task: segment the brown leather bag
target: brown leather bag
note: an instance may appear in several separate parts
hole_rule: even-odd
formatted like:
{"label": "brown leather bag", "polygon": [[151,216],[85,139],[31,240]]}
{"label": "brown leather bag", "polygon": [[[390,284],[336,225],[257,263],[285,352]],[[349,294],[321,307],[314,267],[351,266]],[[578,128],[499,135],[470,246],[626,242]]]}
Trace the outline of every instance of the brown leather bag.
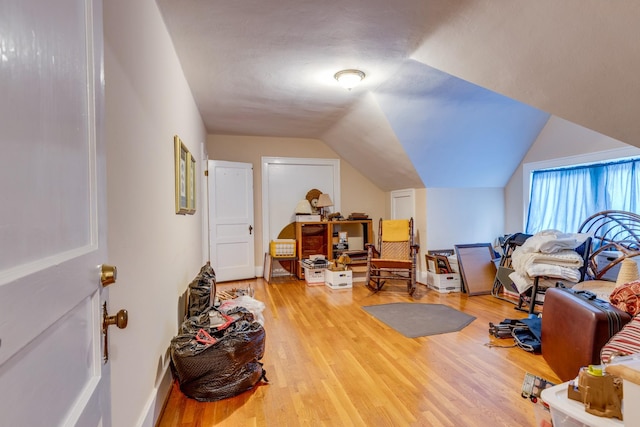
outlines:
{"label": "brown leather bag", "polygon": [[596,299],[594,295],[587,292],[575,292],[570,289],[550,288],[546,291],[543,309],[541,337],[542,347],[542,355],[551,368],[562,381],[567,381],[576,377],[581,367],[600,363],[600,351],[613,335],[619,331],[632,318],[627,313],[618,309],[607,302]]}

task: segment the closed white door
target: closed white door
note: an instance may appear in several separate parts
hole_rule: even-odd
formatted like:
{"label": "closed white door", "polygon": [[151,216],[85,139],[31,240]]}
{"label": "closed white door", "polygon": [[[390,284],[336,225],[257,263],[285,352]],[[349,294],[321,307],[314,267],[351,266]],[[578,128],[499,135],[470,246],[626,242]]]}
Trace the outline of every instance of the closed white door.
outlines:
{"label": "closed white door", "polygon": [[391,192],[391,219],[407,219],[415,217],[415,189],[405,189],[403,190],[395,190]]}
{"label": "closed white door", "polygon": [[209,230],[210,258],[211,264],[215,271],[217,281],[243,280],[256,277],[255,271],[254,240],[253,179],[253,164],[223,161],[210,161],[208,162],[209,216]]}
{"label": "closed white door", "polygon": [[53,2],[34,0],[5,0],[0,6],[0,144],[0,290],[0,425],[14,427],[61,426],[111,426],[109,364],[103,362],[102,305],[107,302],[107,293],[100,283],[100,264],[106,263],[104,151],[101,141],[103,86],[101,79],[102,59],[102,5],[100,0],[64,0]]}

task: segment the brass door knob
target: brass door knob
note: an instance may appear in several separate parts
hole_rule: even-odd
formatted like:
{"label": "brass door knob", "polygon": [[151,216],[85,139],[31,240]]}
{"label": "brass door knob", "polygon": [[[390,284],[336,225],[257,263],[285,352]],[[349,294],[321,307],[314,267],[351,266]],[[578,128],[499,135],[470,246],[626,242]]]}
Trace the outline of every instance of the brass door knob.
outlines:
{"label": "brass door knob", "polygon": [[101,268],[100,278],[102,286],[105,287],[116,282],[117,278],[117,270],[116,266],[114,266],[103,264]]}
{"label": "brass door knob", "polygon": [[128,321],[128,314],[127,310],[122,309],[117,312],[116,315],[108,315],[107,309],[107,305],[106,300],[103,304],[103,316],[102,331],[104,340],[103,355],[103,362],[105,363],[109,360],[108,331],[108,326],[112,325],[116,325],[118,328],[123,329],[127,327]]}
{"label": "brass door knob", "polygon": [[127,310],[121,309],[114,315],[106,315],[106,310],[103,322],[103,329],[106,330],[108,326],[112,325],[116,325],[118,328],[123,329],[127,327],[128,321],[128,314]]}

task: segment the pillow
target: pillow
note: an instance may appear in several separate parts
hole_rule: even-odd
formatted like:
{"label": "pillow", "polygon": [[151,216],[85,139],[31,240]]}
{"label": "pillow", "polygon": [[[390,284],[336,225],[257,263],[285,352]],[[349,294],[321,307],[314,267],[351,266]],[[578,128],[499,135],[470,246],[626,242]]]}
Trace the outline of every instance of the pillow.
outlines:
{"label": "pillow", "polygon": [[610,303],[621,310],[626,312],[633,316],[637,315],[640,311],[640,279],[617,287],[613,291],[609,297]]}
{"label": "pillow", "polygon": [[602,349],[600,354],[601,358],[601,363],[609,363],[612,357],[619,355],[627,355],[640,352],[640,316],[634,316],[629,323],[628,323],[605,344]]}

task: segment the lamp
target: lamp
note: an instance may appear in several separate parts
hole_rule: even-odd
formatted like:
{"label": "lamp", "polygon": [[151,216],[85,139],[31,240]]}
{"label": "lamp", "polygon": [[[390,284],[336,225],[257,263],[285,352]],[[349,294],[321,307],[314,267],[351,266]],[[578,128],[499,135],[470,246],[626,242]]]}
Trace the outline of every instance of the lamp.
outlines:
{"label": "lamp", "polygon": [[333,203],[329,195],[330,194],[323,193],[318,197],[318,202],[316,206],[321,209],[320,210],[322,220],[326,220],[326,210],[325,208],[332,206],[333,206]]}
{"label": "lamp", "polygon": [[350,90],[362,81],[365,77],[365,73],[359,70],[353,69],[348,69],[337,72],[334,77],[343,88]]}
{"label": "lamp", "polygon": [[310,202],[306,199],[301,199],[297,204],[295,210],[295,214],[312,214],[312,210]]}

